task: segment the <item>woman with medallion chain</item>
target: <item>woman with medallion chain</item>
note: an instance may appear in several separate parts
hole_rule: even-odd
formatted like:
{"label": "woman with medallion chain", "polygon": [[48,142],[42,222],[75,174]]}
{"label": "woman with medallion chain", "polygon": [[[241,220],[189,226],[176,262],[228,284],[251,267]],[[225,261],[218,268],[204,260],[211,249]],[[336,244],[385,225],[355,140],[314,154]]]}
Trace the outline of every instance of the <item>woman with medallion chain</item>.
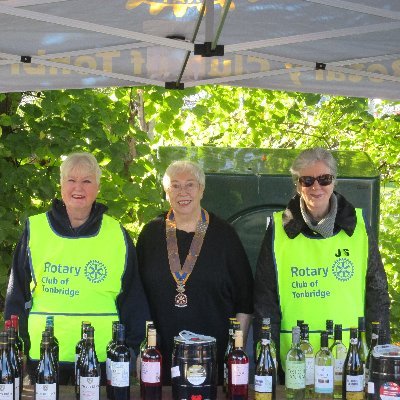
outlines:
{"label": "woman with medallion chain", "polygon": [[217,357],[219,372],[219,383],[223,378],[223,357],[228,338],[229,317],[237,317],[241,324],[242,329],[246,334],[253,309],[252,302],[253,280],[250,266],[246,254],[238,236],[231,225],[201,207],[201,201],[205,187],[205,175],[199,165],[188,161],[175,161],[167,168],[163,180],[163,184],[170,207],[169,211],[146,225],[139,236],[137,247],[140,274],[149,300],[151,314],[160,337],[160,345],[163,356],[163,384],[170,384],[171,357],[174,337],[182,330],[188,330],[201,334],[212,336],[217,339]]}

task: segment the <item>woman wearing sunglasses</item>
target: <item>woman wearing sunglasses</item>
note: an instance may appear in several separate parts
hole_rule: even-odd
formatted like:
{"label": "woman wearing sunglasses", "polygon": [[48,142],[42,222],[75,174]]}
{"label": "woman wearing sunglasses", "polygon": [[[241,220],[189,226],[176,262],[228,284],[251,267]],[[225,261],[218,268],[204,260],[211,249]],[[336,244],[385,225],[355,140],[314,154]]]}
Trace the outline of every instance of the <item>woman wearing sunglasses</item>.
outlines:
{"label": "woman wearing sunglasses", "polygon": [[[379,321],[389,338],[389,307],[390,303],[386,276],[377,245],[370,228],[364,217],[361,209],[357,209],[341,195],[334,191],[337,173],[336,161],[330,152],[321,148],[314,148],[303,151],[293,162],[291,172],[297,193],[291,200],[284,211],[275,213],[270,219],[261,248],[256,271],[255,284],[255,313],[254,330],[255,340],[258,339],[262,317],[271,317],[273,337],[280,348],[281,367],[285,368],[285,358],[291,343],[291,329],[299,318],[309,325],[310,333],[310,340],[315,352],[319,349],[320,332],[325,329],[326,320],[330,319],[344,327],[343,342],[348,345],[348,328],[357,325],[358,317],[365,315],[368,332],[372,321]],[[282,369],[280,375],[283,378]]]}

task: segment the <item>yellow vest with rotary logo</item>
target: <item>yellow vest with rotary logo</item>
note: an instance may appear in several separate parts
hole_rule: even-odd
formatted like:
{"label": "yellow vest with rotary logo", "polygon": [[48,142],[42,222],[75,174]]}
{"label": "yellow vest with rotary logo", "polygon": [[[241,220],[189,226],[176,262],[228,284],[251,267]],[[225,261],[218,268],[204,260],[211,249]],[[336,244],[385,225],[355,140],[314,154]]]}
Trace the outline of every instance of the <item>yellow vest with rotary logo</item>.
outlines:
{"label": "yellow vest with rotary logo", "polygon": [[[284,369],[286,355],[291,346],[291,328],[296,325],[299,318],[309,324],[310,334],[310,341],[316,354],[320,347],[320,332],[326,329],[326,319],[331,319],[337,324],[342,324],[344,330],[358,325],[358,317],[364,315],[366,276],[368,257],[368,237],[361,209],[356,209],[357,222],[355,230],[351,238],[342,230],[334,236],[327,238],[308,237],[301,233],[291,240],[284,231],[282,220],[283,212],[274,213],[273,217],[274,231],[273,248],[277,277],[281,314],[280,357]],[[348,348],[349,338],[349,331],[343,331],[343,342]]]}
{"label": "yellow vest with rotary logo", "polygon": [[41,334],[45,327],[47,315],[54,315],[54,331],[59,343],[59,359],[63,362],[75,362],[75,346],[81,337],[81,321],[90,321],[95,330],[95,345],[99,361],[106,361],[106,345],[110,341],[112,321],[118,319],[116,299],[121,289],[121,279],[125,269],[127,253],[127,248],[123,231],[119,223],[107,215],[103,215],[100,229],[94,236],[76,238],[59,236],[52,228],[45,213],[28,218],[29,239],[28,243],[32,278],[31,286],[32,300],[32,307],[29,315],[28,324],[31,346],[29,354],[32,359],[39,359]]}

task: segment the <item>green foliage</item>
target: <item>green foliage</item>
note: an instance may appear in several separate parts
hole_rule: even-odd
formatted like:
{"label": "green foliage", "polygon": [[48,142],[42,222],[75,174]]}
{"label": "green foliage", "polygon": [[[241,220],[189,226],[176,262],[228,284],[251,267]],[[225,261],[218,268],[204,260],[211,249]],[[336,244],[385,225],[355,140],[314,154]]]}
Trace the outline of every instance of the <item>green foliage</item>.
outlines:
{"label": "green foliage", "polygon": [[373,116],[369,111],[370,105],[367,99],[360,99],[220,86],[206,86],[177,91],[169,91],[156,87],[104,89],[94,90],[68,90],[34,93],[0,94],[0,293],[3,297],[13,250],[27,217],[47,209],[52,199],[59,194],[59,166],[62,156],[75,151],[90,151],[96,156],[103,168],[103,175],[99,200],[107,204],[110,214],[119,219],[135,238],[143,225],[166,207],[162,194],[156,151],[160,145],[283,148],[303,148],[321,146],[334,150],[361,150],[367,152],[381,172],[383,186],[381,204],[380,248],[388,276],[392,306],[393,339],[400,341],[399,257],[400,253],[399,201],[400,187],[399,117],[386,111],[391,102],[383,102]]}

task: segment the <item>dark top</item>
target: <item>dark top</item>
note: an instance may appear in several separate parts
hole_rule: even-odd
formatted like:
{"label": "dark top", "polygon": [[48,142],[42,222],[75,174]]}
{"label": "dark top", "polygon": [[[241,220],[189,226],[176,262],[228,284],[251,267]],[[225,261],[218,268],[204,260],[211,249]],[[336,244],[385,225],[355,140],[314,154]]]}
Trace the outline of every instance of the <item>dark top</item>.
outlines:
{"label": "dark top", "polygon": [[[138,271],[136,253],[133,243],[127,231],[123,229],[128,251],[126,268],[121,283],[121,291],[117,298],[117,307],[121,322],[126,326],[126,343],[138,353],[139,345],[144,336],[145,322],[149,317],[148,303],[142,286]],[[20,324],[20,335],[25,343],[25,354],[29,353],[30,346],[29,335],[27,329],[27,322],[30,310],[25,307],[31,302],[31,294],[30,290],[31,274],[28,253],[28,229],[26,224],[24,231],[15,251],[5,302],[5,319],[9,319],[12,314],[19,314]],[[96,234],[100,229],[103,216],[107,209],[105,205],[98,203],[94,203],[88,220],[78,228],[72,228],[63,202],[55,199],[48,214],[52,229],[60,235],[68,237],[83,237]]]}
{"label": "dark top", "polygon": [[[251,269],[246,254],[238,236],[231,225],[210,213],[210,221],[200,254],[186,284],[186,290],[188,305],[182,308],[175,307],[176,284],[170,271],[166,244],[165,215],[160,216],[146,225],[139,236],[137,247],[139,269],[149,301],[151,315],[160,338],[160,347],[163,358],[163,380],[166,385],[170,383],[171,356],[175,337],[183,330],[188,330],[198,334],[213,336],[217,339],[217,356],[220,385],[223,379],[223,357],[227,344],[229,325],[228,317],[233,317],[238,313],[252,314],[253,279]],[[183,264],[189,249],[194,233],[177,230],[177,239],[180,259]]]}
{"label": "dark top", "polygon": [[[254,303],[255,311],[253,326],[254,340],[258,340],[263,317],[271,317],[272,336],[279,347],[279,336],[281,315],[276,273],[273,255],[273,226],[269,223],[262,244],[257,265],[255,279]],[[367,225],[368,245],[368,262],[366,280],[365,314],[366,320],[367,336],[370,337],[371,321],[380,321],[382,327],[386,332],[388,338],[390,338],[389,312],[390,302],[386,275],[376,241],[373,235],[371,228]],[[302,216],[300,208],[300,198],[297,194],[290,201],[283,215],[283,223],[284,229],[289,238],[294,238],[301,233],[305,235],[322,238],[319,234],[311,230],[306,224]],[[357,222],[355,208],[341,195],[335,192],[338,202],[338,206],[334,229],[334,235],[343,229],[349,237],[353,235]],[[338,310],[339,314],[343,310]],[[277,352],[279,356],[279,348]]]}

